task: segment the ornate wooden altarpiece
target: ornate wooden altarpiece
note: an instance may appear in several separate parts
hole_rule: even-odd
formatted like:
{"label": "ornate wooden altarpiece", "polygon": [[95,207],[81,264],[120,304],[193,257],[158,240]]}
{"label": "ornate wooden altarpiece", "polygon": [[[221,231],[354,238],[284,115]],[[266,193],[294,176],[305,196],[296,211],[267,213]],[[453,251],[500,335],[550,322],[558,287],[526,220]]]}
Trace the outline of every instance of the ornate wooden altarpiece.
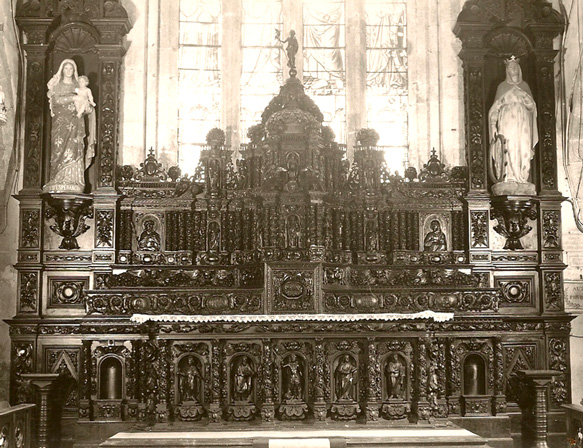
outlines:
{"label": "ornate wooden altarpiece", "polygon": [[[29,392],[20,375],[32,372],[58,372],[70,391],[62,405],[77,412],[80,421],[176,421],[303,420],[411,421],[460,416],[483,418],[519,412],[515,378],[521,369],[553,369],[563,372],[550,386],[550,411],[560,413],[560,404],[570,402],[569,319],[563,308],[560,194],[557,190],[553,40],[564,28],[560,16],[546,1],[468,0],[453,31],[462,40],[468,167],[446,168],[434,153],[419,171],[409,167],[404,177],[387,172],[382,152],[373,147],[356,147],[352,166],[344,160],[344,153],[322,130],[322,114],[293,75],[266,108],[242,159],[233,165],[230,148],[211,144],[203,151],[194,177],[182,176],[177,167],[161,167],[152,151],[139,167],[117,166],[120,105],[120,73],[129,21],[118,0],[19,1],[17,16],[27,60],[25,127],[24,187],[20,194],[17,315],[10,322],[12,343],[11,402],[27,401]],[[95,167],[89,171],[90,200],[62,203],[40,194],[45,175],[50,128],[45,85],[61,60],[72,56],[95,87],[99,135]],[[492,197],[487,172],[487,115],[495,85],[504,78],[502,58],[517,54],[537,102],[540,140],[532,171],[538,194],[528,198]],[[76,231],[66,235],[64,221]]]}

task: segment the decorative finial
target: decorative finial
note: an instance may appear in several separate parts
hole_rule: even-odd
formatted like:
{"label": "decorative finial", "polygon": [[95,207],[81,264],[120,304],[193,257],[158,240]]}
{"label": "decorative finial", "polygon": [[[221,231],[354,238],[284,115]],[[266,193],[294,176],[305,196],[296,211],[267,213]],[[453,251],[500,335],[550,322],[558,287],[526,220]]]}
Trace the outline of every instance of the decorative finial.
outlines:
{"label": "decorative finial", "polygon": [[149,152],[148,156],[152,156],[152,158],[155,154],[154,155],[154,150],[152,146],[148,151],[149,151]]}
{"label": "decorative finial", "polygon": [[284,40],[281,40],[281,33],[279,29],[275,29],[275,37],[279,42],[288,44],[286,50],[288,61],[287,65],[290,69],[289,73],[291,77],[295,77],[297,73],[295,62],[295,57],[298,51],[299,47],[297,39],[294,34],[296,34],[294,30],[290,30],[288,37]]}

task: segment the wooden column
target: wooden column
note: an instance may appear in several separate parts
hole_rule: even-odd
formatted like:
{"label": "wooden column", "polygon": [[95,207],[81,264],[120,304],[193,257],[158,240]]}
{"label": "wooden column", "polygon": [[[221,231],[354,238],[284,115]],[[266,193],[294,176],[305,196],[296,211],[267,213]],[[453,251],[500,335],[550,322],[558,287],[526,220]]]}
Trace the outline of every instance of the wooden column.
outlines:
{"label": "wooden column", "polygon": [[547,370],[520,370],[519,373],[522,377],[533,382],[536,393],[535,412],[535,435],[534,448],[548,448],[547,437],[548,422],[547,417],[548,410],[547,403],[547,389],[548,385],[553,379],[553,377],[560,375],[561,371]]}

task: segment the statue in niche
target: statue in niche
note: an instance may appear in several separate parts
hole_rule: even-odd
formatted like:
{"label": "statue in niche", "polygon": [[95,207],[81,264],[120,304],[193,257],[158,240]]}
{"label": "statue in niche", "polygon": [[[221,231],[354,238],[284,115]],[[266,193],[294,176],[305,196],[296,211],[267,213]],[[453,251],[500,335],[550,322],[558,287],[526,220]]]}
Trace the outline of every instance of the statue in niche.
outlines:
{"label": "statue in niche", "polygon": [[251,396],[253,388],[253,378],[255,374],[247,356],[242,356],[238,364],[234,375],[233,396],[234,400],[240,402],[248,402]]}
{"label": "statue in niche", "polygon": [[180,400],[183,402],[189,401],[198,402],[200,388],[201,376],[198,368],[197,368],[195,359],[193,356],[189,356],[185,367],[178,372],[179,378],[179,384]]}
{"label": "statue in niche", "polygon": [[160,234],[155,230],[155,223],[154,219],[145,219],[143,223],[143,230],[138,239],[138,250],[153,251],[159,251],[161,242]]}
{"label": "statue in niche", "polygon": [[[43,186],[43,192],[56,193],[64,192],[75,193],[83,193],[85,186],[85,171],[91,163],[95,153],[96,121],[94,107],[91,103],[86,104],[82,112],[78,113],[76,103],[80,97],[75,91],[80,87],[77,67],[73,59],[64,59],[54,76],[47,82],[49,102],[52,120],[51,136],[50,177],[49,182]],[[84,141],[87,136],[87,145]]]}
{"label": "statue in niche", "polygon": [[404,399],[406,375],[406,369],[397,354],[393,354],[386,366],[386,372],[388,383],[387,393],[389,399]]}
{"label": "statue in niche", "polygon": [[301,401],[303,396],[302,377],[302,367],[295,354],[293,354],[289,357],[289,361],[283,367],[287,376],[287,380],[284,386],[286,389],[284,396],[286,401]]}
{"label": "statue in niche", "polygon": [[221,230],[219,224],[214,221],[208,224],[208,251],[218,251],[220,247]]}
{"label": "statue in niche", "polygon": [[357,369],[349,355],[343,355],[335,370],[334,376],[335,382],[336,399],[342,401],[355,401],[355,385],[356,381],[355,374]]}
{"label": "statue in niche", "polygon": [[529,182],[530,162],[534,155],[534,148],[538,141],[537,112],[535,101],[528,85],[522,78],[522,73],[518,59],[513,57],[505,61],[506,67],[506,78],[497,88],[494,102],[489,111],[488,115],[490,134],[490,154],[492,165],[492,175],[496,183],[493,187],[493,193],[497,195],[516,194],[536,194],[534,184]]}
{"label": "statue in niche", "polygon": [[295,158],[291,158],[288,160],[286,172],[287,172],[287,182],[285,185],[284,190],[289,192],[293,192],[297,191],[299,187],[298,182],[299,172],[299,168],[297,162]]}
{"label": "statue in niche", "polygon": [[368,222],[366,225],[366,249],[370,252],[378,250],[378,240],[376,224],[373,222]]}
{"label": "statue in niche", "polygon": [[437,219],[433,219],[430,224],[430,230],[425,237],[424,242],[424,251],[447,251],[446,237],[444,233],[441,229],[441,224]]}
{"label": "statue in niche", "polygon": [[290,215],[287,219],[287,229],[288,247],[296,248],[300,246],[301,232],[301,227],[299,217],[296,215]]}
{"label": "statue in niche", "polygon": [[287,64],[290,69],[295,69],[296,67],[295,62],[295,58],[297,53],[299,49],[299,45],[297,40],[295,31],[291,29],[288,36],[285,40],[281,40],[281,34],[280,30],[276,29],[276,33],[275,38],[283,44],[288,43],[286,50],[287,55],[288,59],[288,63]]}

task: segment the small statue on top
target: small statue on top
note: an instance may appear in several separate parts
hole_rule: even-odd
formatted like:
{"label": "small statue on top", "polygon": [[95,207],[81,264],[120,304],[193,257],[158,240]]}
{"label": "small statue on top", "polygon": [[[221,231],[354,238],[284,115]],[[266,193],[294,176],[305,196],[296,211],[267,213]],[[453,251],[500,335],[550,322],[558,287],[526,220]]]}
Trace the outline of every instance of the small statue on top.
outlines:
{"label": "small statue on top", "polygon": [[299,47],[298,41],[295,35],[296,34],[294,30],[290,30],[289,34],[287,39],[281,41],[281,34],[280,30],[276,29],[276,33],[275,38],[280,42],[284,44],[286,43],[288,44],[286,50],[288,61],[287,65],[290,69],[290,75],[294,76],[296,67],[295,62],[295,57],[298,51]]}

